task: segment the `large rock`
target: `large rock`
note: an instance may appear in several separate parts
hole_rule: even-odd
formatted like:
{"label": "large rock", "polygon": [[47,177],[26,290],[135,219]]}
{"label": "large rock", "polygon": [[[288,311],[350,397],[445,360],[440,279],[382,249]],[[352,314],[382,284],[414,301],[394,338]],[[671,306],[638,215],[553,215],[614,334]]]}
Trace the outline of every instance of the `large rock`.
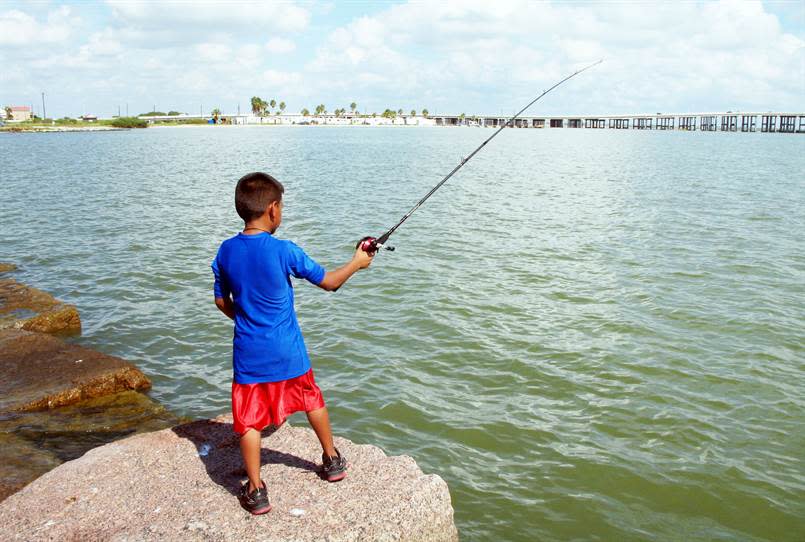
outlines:
{"label": "large rock", "polygon": [[79,346],[69,344],[53,336],[16,329],[0,329],[0,412],[15,410],[32,410],[67,405],[91,398],[127,390],[146,390],[150,388],[150,380],[136,367],[121,359]]}
{"label": "large rock", "polygon": [[80,332],[81,328],[80,316],[75,306],[64,303],[45,292],[10,279],[0,279],[0,328],[15,328],[46,333],[75,333]]}
{"label": "large rock", "polygon": [[10,432],[1,431],[0,436],[0,501],[21,488],[39,476],[62,463],[56,455],[46,450],[41,449],[31,442]]}
{"label": "large rock", "polygon": [[184,421],[142,393],[130,391],[91,399],[59,408],[35,411],[17,411],[0,413],[0,501],[51,469],[66,461],[78,458],[88,450],[138,432],[153,431],[173,426]]}
{"label": "large rock", "polygon": [[274,510],[264,516],[253,516],[241,508],[235,496],[244,478],[237,436],[232,431],[231,418],[222,417],[126,438],[91,450],[79,459],[64,463],[0,503],[0,518],[5,540],[163,540],[360,541],[371,540],[418,541],[452,541],[457,539],[448,487],[438,475],[424,475],[410,456],[388,457],[379,448],[336,438],[336,444],[350,462],[347,479],[330,485],[317,472],[321,449],[312,430],[284,425],[274,432],[264,432],[262,442],[262,477],[266,481]]}

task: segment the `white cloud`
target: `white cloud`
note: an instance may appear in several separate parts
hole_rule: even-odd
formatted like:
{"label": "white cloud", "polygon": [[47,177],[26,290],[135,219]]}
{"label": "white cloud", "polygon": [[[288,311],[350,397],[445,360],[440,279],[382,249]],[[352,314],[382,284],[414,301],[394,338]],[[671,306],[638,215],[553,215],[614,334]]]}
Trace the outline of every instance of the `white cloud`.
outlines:
{"label": "white cloud", "polygon": [[285,38],[273,37],[266,43],[265,48],[270,52],[278,54],[289,53],[295,50],[296,46],[294,42]]}
{"label": "white cloud", "polygon": [[227,45],[220,43],[202,43],[195,47],[199,59],[206,62],[228,62],[232,60],[232,49]]}
{"label": "white cloud", "polygon": [[205,2],[189,2],[170,0],[155,2],[140,2],[129,0],[108,0],[107,3],[111,6],[116,17],[123,23],[148,28],[172,28],[177,31],[186,28],[195,30],[213,28],[229,33],[236,33],[242,31],[244,25],[249,29],[259,28],[287,32],[300,32],[308,26],[310,19],[310,10],[291,2],[269,3],[237,0],[223,3]]}
{"label": "white cloud", "polygon": [[427,108],[432,112],[495,113],[512,110],[585,63],[605,57],[605,63],[551,94],[534,109],[544,113],[615,113],[710,109],[805,109],[805,42],[802,34],[785,33],[779,20],[758,2],[656,3],[554,3],[519,0],[480,1],[447,0],[443,2],[367,6],[368,13],[338,27],[329,26],[320,4],[237,2],[112,2],[104,17],[77,17],[90,9],[81,4],[49,10],[19,9],[0,12],[0,25],[16,31],[0,33],[0,63],[12,67],[3,73],[3,94],[26,96],[43,88],[58,88],[90,100],[105,93],[116,99],[135,96],[167,108],[198,110],[199,102],[236,104],[254,95],[286,101],[289,111],[323,102],[334,108],[356,100],[362,110]]}
{"label": "white cloud", "polygon": [[403,101],[423,95],[444,96],[434,108],[455,113],[457,103],[482,112],[489,110],[492,101],[511,108],[586,63],[606,57],[606,64],[575,80],[540,106],[564,112],[613,112],[669,110],[760,108],[805,108],[805,72],[803,66],[803,39],[783,32],[778,20],[760,2],[656,3],[538,3],[519,0],[492,2],[450,0],[437,3],[408,2],[353,21],[332,31],[306,69],[329,81],[339,73],[359,74],[367,93]]}
{"label": "white cloud", "polygon": [[28,46],[40,44],[51,44],[65,41],[70,37],[72,27],[77,24],[78,19],[72,15],[69,7],[63,6],[56,10],[49,12],[44,22],[37,21],[32,15],[16,10],[12,10],[0,13],[0,26],[3,30],[0,34],[0,46]]}

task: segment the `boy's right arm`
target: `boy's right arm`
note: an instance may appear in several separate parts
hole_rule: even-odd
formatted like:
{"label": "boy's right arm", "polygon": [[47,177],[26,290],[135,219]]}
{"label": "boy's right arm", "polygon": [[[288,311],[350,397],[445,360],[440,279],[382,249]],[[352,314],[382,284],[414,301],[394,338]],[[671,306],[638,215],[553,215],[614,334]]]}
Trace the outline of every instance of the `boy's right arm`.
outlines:
{"label": "boy's right arm", "polygon": [[343,266],[333,271],[327,271],[323,279],[318,285],[321,288],[328,291],[336,291],[356,272],[361,269],[368,268],[372,261],[373,256],[358,248],[350,261]]}
{"label": "boy's right arm", "polygon": [[223,298],[219,297],[215,297],[215,303],[219,310],[220,310],[228,317],[234,321],[235,315],[235,308],[234,303],[230,297]]}

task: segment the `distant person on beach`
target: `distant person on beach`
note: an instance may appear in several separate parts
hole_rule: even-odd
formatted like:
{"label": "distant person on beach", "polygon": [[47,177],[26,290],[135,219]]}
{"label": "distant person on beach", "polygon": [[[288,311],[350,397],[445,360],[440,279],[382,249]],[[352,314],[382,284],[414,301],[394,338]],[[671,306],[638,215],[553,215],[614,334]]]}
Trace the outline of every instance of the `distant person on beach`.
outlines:
{"label": "distant person on beach", "polygon": [[281,223],[284,187],[281,183],[266,173],[256,172],[245,175],[238,181],[235,192],[235,208],[245,224],[243,231],[223,242],[212,264],[216,306],[234,322],[232,404],[234,431],[240,435],[240,446],[249,481],[241,487],[240,498],[243,507],[255,515],[271,511],[266,486],[260,475],[261,430],[268,426],[280,426],[293,412],[304,411],[322,446],[323,476],[332,483],[346,477],[347,461],[334,446],[328,414],[321,392],[316,383],[294,308],[294,294],[290,276],[302,278],[328,291],[335,291],[356,272],[369,266],[373,257],[359,248],[348,263],[333,271],[327,271],[291,241],[277,239],[273,235]]}

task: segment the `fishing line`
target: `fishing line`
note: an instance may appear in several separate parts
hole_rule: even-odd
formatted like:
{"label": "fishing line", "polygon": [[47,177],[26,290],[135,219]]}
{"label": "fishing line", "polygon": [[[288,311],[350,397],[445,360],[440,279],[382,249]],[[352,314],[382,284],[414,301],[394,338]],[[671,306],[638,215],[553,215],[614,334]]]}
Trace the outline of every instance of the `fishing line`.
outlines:
{"label": "fishing line", "polygon": [[415,211],[486,145],[506,127],[511,125],[522,113],[551,91],[577,75],[603,62],[602,59],[577,71],[558,82],[534,99],[495,131],[489,138],[484,141],[469,155],[462,159],[460,163],[437,184],[421,199],[392,227],[378,238],[367,236],[358,241],[356,247],[372,255],[382,248],[393,252],[394,247],[386,245],[389,238]]}

